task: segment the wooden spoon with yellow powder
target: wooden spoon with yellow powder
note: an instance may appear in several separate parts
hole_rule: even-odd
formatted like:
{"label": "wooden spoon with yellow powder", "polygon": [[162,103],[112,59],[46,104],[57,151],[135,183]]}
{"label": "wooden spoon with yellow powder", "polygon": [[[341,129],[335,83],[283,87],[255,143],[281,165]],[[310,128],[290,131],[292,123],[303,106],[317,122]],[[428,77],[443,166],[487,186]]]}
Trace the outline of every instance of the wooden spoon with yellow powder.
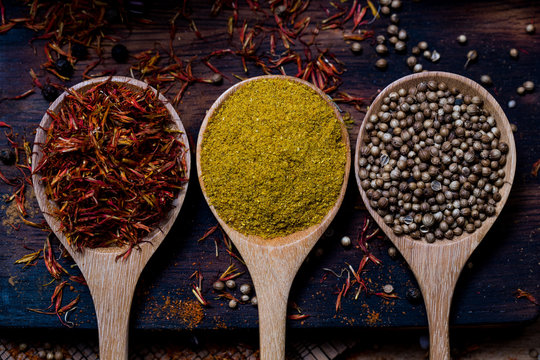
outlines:
{"label": "wooden spoon with yellow powder", "polygon": [[285,332],[287,299],[292,282],[302,262],[335,216],[344,197],[350,168],[350,146],[347,131],[337,108],[324,93],[310,83],[288,76],[262,76],[243,81],[232,87],[219,97],[208,112],[200,129],[197,147],[197,169],[202,191],[214,214],[243,257],[255,285],[258,300],[260,333],[261,359],[285,359]]}

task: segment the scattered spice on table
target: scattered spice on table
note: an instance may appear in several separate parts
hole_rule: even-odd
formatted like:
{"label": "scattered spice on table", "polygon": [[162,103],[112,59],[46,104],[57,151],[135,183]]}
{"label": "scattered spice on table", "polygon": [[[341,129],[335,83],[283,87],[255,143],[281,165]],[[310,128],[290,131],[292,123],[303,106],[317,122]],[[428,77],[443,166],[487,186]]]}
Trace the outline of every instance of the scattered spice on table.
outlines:
{"label": "scattered spice on table", "polygon": [[58,205],[52,214],[60,223],[62,232],[70,244],[78,249],[129,245],[126,255],[160,224],[173,206],[173,202],[186,181],[185,146],[179,139],[179,131],[175,126],[168,111],[152,90],[133,90],[123,85],[106,80],[84,91],[71,90],[57,110],[48,112],[52,122],[46,130],[48,139],[40,146],[43,156],[35,171],[41,175],[47,197]]}
{"label": "scattered spice on table", "polygon": [[342,138],[340,125],[333,108],[317,93],[307,86],[295,81],[273,78],[248,82],[240,87],[223,102],[209,121],[201,145],[201,173],[208,199],[223,220],[242,233],[269,238],[287,235],[319,223],[334,205],[340,193],[344,178],[347,149]]}

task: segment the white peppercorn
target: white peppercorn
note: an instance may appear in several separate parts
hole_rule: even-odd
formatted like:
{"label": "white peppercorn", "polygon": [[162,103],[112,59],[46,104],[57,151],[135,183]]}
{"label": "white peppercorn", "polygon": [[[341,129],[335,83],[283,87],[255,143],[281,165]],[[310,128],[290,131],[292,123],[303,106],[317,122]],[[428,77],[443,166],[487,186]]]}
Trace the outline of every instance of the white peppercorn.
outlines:
{"label": "white peppercorn", "polygon": [[527,24],[525,28],[526,33],[530,34],[534,34],[536,29],[534,25],[535,24],[529,23],[531,24]]}
{"label": "white peppercorn", "polygon": [[466,35],[462,34],[457,37],[457,39],[458,43],[463,45],[467,43],[467,39]]}

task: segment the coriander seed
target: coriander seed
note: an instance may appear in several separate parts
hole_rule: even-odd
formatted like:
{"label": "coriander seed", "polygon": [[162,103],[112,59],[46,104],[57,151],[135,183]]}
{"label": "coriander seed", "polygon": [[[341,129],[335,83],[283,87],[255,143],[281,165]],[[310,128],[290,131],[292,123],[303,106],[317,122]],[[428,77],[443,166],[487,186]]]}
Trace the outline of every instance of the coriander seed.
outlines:
{"label": "coriander seed", "polygon": [[397,249],[394,247],[390,247],[388,250],[388,255],[391,257],[389,258],[395,259],[397,256]]}
{"label": "coriander seed", "polygon": [[386,60],[382,58],[381,58],[376,61],[375,66],[380,70],[385,70],[387,68],[388,64]]}
{"label": "coriander seed", "polygon": [[515,48],[511,48],[513,49],[510,49],[509,53],[510,57],[515,58],[513,59],[517,59],[519,57],[519,53],[517,49]]}
{"label": "coriander seed", "polygon": [[423,51],[428,49],[428,43],[426,41],[422,41],[420,42],[419,42],[417,46],[418,46],[419,49]]}
{"label": "coriander seed", "polygon": [[384,44],[380,44],[376,46],[375,51],[380,55],[384,55],[388,53],[388,49]]}
{"label": "coriander seed", "polygon": [[391,11],[389,7],[387,6],[382,6],[380,11],[382,15],[386,15],[385,16],[389,15]]}
{"label": "coriander seed", "polygon": [[431,51],[427,50],[423,51],[423,57],[426,59],[430,60],[432,55]]}
{"label": "coriander seed", "polygon": [[244,295],[241,296],[241,301],[244,302],[248,302],[250,299],[249,295],[244,294]]}
{"label": "coriander seed", "polygon": [[213,283],[213,289],[217,291],[221,291],[224,290],[225,286],[225,283],[222,281],[218,280]]}
{"label": "coriander seed", "polygon": [[421,51],[419,47],[418,46],[414,46],[411,50],[412,54],[415,55],[420,55],[421,53]]}
{"label": "coriander seed", "polygon": [[242,284],[240,287],[240,292],[245,295],[249,295],[251,291],[251,286],[248,284]]}
{"label": "coriander seed", "polygon": [[391,8],[394,9],[400,9],[402,4],[401,1],[402,0],[393,0],[391,3]]}
{"label": "coriander seed", "polygon": [[526,94],[525,93],[525,88],[523,86],[519,86],[521,87],[518,87],[516,91],[517,91],[517,94],[522,95]]}
{"label": "coriander seed", "polygon": [[423,71],[423,67],[422,64],[415,64],[413,68],[413,72],[418,73]]}
{"label": "coriander seed", "polygon": [[350,237],[346,236],[344,236],[342,237],[340,242],[343,247],[347,247],[351,245],[351,241]]}
{"label": "coriander seed", "polygon": [[457,39],[458,43],[463,45],[467,43],[467,39],[466,35],[462,34],[457,37]]}
{"label": "coriander seed", "polygon": [[464,66],[464,68],[468,68],[466,67],[470,64],[468,63],[474,62],[477,60],[478,56],[478,54],[476,50],[470,50],[467,54],[467,60]]}
{"label": "coriander seed", "polygon": [[258,300],[256,296],[253,296],[250,301],[252,305],[257,306],[258,304]]}
{"label": "coriander seed", "polygon": [[378,35],[376,38],[377,45],[378,44],[384,44],[386,40],[385,36],[383,35]]}
{"label": "coriander seed", "polygon": [[390,294],[394,291],[394,287],[390,284],[387,284],[383,286],[383,289],[384,293],[389,294]]}
{"label": "coriander seed", "polygon": [[234,289],[236,286],[236,282],[234,280],[230,279],[231,280],[227,280],[225,284],[227,288],[232,289]]}
{"label": "coriander seed", "polygon": [[430,60],[435,63],[436,62],[438,62],[441,56],[440,55],[436,50],[433,50],[432,54],[431,55]]}
{"label": "coriander seed", "polygon": [[411,56],[407,58],[406,62],[409,68],[414,68],[414,67],[417,63],[417,58],[415,56]]}
{"label": "coriander seed", "polygon": [[395,13],[393,13],[392,15],[391,13],[390,20],[392,23],[397,25],[399,22],[399,18],[397,14]]}
{"label": "coriander seed", "polygon": [[483,85],[489,86],[492,85],[492,80],[490,76],[486,74],[481,76],[480,81]]}
{"label": "coriander seed", "polygon": [[358,163],[361,167],[358,172],[362,189],[369,200],[369,204],[397,236],[406,236],[429,243],[461,237],[464,232],[472,233],[478,229],[488,217],[496,215],[496,203],[501,200],[500,190],[504,184],[506,156],[509,145],[500,140],[501,133],[494,118],[484,106],[484,99],[477,95],[462,94],[456,89],[449,88],[446,83],[431,80],[421,82],[411,89],[397,88],[387,93],[379,109],[372,109],[373,114],[368,117],[369,125],[364,128],[363,144],[360,149]]}
{"label": "coriander seed", "polygon": [[403,40],[403,41],[407,39],[408,38],[408,34],[407,34],[406,30],[402,29],[400,29],[398,33],[398,38],[399,40]]}
{"label": "coriander seed", "polygon": [[232,299],[231,299],[228,304],[228,307],[232,309],[235,309],[236,308],[238,304],[236,300]]}
{"label": "coriander seed", "polygon": [[536,29],[534,25],[535,24],[529,23],[531,24],[527,24],[525,28],[526,33],[530,34],[534,34]]}
{"label": "coriander seed", "polygon": [[394,46],[396,51],[399,52],[404,52],[406,50],[406,46],[405,42],[401,41],[397,41],[399,42],[396,42],[395,46]]}
{"label": "coriander seed", "polygon": [[355,54],[359,54],[363,51],[362,46],[360,42],[356,42],[356,41],[351,44],[351,51]]}
{"label": "coriander seed", "polygon": [[524,85],[522,85],[527,92],[532,92],[534,90],[535,86],[533,82],[531,81],[527,81],[522,84]]}
{"label": "coriander seed", "polygon": [[388,35],[390,35],[394,36],[398,34],[399,30],[398,27],[394,24],[392,24],[387,27],[387,31]]}

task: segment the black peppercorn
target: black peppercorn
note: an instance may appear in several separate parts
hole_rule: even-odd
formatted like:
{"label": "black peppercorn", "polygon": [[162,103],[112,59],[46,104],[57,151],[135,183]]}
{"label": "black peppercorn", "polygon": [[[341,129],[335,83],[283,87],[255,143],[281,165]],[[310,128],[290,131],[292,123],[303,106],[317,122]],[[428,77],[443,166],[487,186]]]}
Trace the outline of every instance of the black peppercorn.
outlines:
{"label": "black peppercorn", "polygon": [[87,57],[88,53],[87,47],[79,43],[74,43],[71,48],[71,53],[75,58],[80,59],[78,60],[84,59]]}
{"label": "black peppercorn", "polygon": [[417,304],[420,303],[421,298],[421,294],[418,288],[409,288],[406,293],[406,297],[409,302],[413,304]]}
{"label": "black peppercorn", "polygon": [[118,44],[113,47],[111,51],[111,55],[116,62],[121,63],[126,63],[129,57],[129,52],[125,46],[121,44]]}
{"label": "black peppercorn", "polygon": [[0,161],[5,165],[6,165],[10,166],[15,164],[16,158],[15,153],[10,149],[1,149],[0,152]]}
{"label": "black peppercorn", "polygon": [[60,93],[58,89],[50,84],[45,84],[41,90],[42,95],[44,99],[50,102],[54,101],[58,97]]}
{"label": "black peppercorn", "polygon": [[70,78],[73,74],[73,68],[70,62],[65,58],[62,57],[55,61],[55,66],[59,74],[62,76]]}

